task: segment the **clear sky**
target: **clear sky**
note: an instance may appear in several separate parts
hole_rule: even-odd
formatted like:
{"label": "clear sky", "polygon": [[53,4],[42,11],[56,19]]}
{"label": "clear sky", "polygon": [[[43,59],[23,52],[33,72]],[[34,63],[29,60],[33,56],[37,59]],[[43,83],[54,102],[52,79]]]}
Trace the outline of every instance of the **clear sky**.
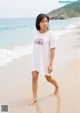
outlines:
{"label": "clear sky", "polygon": [[59,7],[61,7],[66,4],[62,3],[59,3],[60,0],[0,0],[0,18],[18,18],[23,17],[21,18],[26,17],[34,17],[40,13],[48,13],[48,12],[58,8]]}

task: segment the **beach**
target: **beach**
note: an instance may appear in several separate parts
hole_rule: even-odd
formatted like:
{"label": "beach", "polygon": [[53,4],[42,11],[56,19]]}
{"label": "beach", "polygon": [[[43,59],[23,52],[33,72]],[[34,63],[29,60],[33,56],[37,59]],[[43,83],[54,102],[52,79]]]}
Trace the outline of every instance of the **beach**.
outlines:
{"label": "beach", "polygon": [[32,79],[31,70],[30,72],[31,64],[31,54],[23,56],[22,57],[18,59],[14,59],[12,62],[8,63],[7,64],[0,67],[0,105],[8,105],[9,109],[9,113],[80,113],[80,86],[80,61],[80,26],[77,26],[73,28],[73,31],[62,35],[60,35],[60,37],[57,41],[58,46],[56,49],[54,61],[53,70],[53,77],[58,83],[60,87],[59,89],[59,93],[56,95],[54,95],[54,93],[55,87],[51,84],[46,81],[45,76],[41,75],[39,75],[38,86],[38,101],[32,105],[30,106],[28,106],[29,101],[32,99],[32,84],[31,86]]}

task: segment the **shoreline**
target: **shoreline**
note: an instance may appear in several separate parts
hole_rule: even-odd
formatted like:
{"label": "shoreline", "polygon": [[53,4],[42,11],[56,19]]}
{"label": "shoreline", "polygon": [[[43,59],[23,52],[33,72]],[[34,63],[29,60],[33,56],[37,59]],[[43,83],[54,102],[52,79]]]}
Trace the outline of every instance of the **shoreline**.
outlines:
{"label": "shoreline", "polygon": [[[4,48],[5,49],[0,49],[0,55],[1,53],[0,58],[0,68],[2,64],[3,66],[8,64],[8,62],[11,63],[9,62],[13,62],[13,60],[15,60],[19,58],[29,54],[29,51],[31,55],[32,49],[32,43],[29,43],[29,45],[22,45],[16,46],[13,48],[8,48],[10,49]],[[54,34],[56,35],[57,34],[60,38],[60,36],[64,37],[63,36],[68,34],[69,33],[74,31],[74,29],[77,30],[79,29],[76,29],[80,27],[80,24],[78,23],[74,25],[70,25],[65,28],[63,26],[63,28],[58,30],[54,30]],[[79,18],[77,18],[75,19],[79,20]]]}

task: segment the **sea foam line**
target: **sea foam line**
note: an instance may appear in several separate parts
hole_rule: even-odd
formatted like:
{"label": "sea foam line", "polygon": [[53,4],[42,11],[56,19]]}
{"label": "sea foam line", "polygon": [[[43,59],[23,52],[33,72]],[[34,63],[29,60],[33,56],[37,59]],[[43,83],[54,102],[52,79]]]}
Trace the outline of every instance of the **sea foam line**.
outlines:
{"label": "sea foam line", "polygon": [[54,32],[55,36],[57,33],[57,39],[59,39],[59,36],[72,32],[74,32],[72,31],[78,27],[80,27],[80,22],[79,20],[77,24],[70,24],[63,29],[55,31]]}
{"label": "sea foam line", "polygon": [[12,59],[17,59],[25,55],[29,55],[28,54],[32,53],[33,49],[33,45],[31,44],[27,45],[29,46],[19,46],[13,47],[15,48],[11,50],[7,49],[0,49],[0,66],[6,65],[8,63],[12,61],[14,60]]}

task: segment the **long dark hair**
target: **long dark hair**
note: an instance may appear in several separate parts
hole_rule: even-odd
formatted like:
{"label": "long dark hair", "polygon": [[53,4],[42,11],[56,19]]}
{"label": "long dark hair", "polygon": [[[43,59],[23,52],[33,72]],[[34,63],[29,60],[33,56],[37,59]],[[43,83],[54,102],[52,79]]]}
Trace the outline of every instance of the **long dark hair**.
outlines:
{"label": "long dark hair", "polygon": [[39,25],[42,20],[42,19],[46,17],[49,23],[49,17],[45,14],[39,14],[36,19],[36,23],[35,26],[36,24],[36,29],[39,30],[40,30],[40,26]]}

